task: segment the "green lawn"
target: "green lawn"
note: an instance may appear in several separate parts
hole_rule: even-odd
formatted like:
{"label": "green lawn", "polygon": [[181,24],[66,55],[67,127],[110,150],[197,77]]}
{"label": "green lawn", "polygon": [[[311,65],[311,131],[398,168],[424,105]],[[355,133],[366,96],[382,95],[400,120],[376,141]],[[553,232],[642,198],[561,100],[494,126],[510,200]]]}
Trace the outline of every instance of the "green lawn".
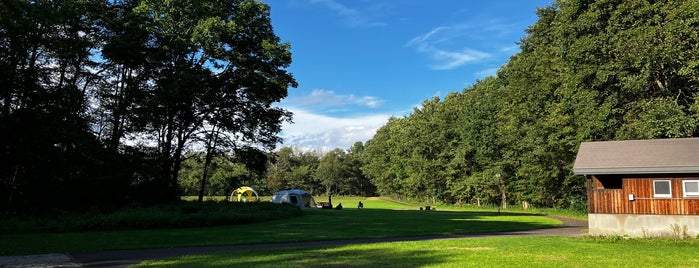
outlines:
{"label": "green lawn", "polygon": [[697,251],[699,240],[660,240],[640,239],[622,240],[560,237],[500,237],[492,238],[440,240],[384,243],[330,247],[256,251],[248,251],[179,257],[180,258],[144,262],[138,267],[327,267],[695,267],[699,266],[699,255]]}
{"label": "green lawn", "polygon": [[361,200],[365,205],[365,209],[359,210],[356,205],[360,198],[332,198],[335,204],[342,202],[346,209],[337,210],[307,209],[303,216],[286,219],[251,224],[197,228],[136,230],[90,232],[5,234],[0,237],[0,255],[7,255],[76,252],[87,251],[125,249],[246,244],[367,238],[480,233],[543,228],[559,225],[561,221],[533,215],[510,213],[455,211],[420,211],[415,207],[405,206],[376,199]]}

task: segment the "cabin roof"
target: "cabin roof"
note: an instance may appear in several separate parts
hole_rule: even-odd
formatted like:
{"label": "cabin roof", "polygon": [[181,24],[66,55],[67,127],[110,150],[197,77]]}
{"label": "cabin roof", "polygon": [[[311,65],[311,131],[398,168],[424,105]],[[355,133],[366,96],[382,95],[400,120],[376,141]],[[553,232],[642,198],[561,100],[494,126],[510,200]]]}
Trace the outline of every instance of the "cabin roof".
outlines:
{"label": "cabin roof", "polygon": [[621,141],[586,142],[581,143],[573,168],[574,174],[579,175],[629,174],[657,174],[680,173],[699,173],[699,138],[679,138],[674,139],[635,140]]}

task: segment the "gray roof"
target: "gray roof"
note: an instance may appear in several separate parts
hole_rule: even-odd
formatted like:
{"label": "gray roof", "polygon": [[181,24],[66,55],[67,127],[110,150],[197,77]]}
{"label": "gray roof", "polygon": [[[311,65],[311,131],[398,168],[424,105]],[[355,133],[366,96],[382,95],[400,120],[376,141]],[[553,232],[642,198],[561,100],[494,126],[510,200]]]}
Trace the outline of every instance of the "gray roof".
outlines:
{"label": "gray roof", "polygon": [[574,174],[579,175],[630,174],[657,174],[680,173],[699,173],[699,138],[679,138],[677,139],[635,140],[621,141],[587,142],[581,143],[573,168]]}

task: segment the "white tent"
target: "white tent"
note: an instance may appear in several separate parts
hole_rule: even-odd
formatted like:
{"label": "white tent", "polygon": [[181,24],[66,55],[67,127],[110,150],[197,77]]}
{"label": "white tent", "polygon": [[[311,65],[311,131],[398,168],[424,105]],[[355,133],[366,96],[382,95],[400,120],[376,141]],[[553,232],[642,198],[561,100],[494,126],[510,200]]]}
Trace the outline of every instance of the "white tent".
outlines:
{"label": "white tent", "polygon": [[292,190],[287,190],[276,192],[272,198],[272,203],[287,203],[296,205],[302,208],[316,208],[316,203],[312,195],[304,190],[296,189],[290,189]]}

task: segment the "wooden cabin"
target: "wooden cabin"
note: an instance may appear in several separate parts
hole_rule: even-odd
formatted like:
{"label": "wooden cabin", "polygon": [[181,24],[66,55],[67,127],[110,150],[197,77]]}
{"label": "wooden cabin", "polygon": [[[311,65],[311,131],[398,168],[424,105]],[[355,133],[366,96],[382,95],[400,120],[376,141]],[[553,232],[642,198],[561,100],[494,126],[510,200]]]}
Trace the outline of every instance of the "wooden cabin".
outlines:
{"label": "wooden cabin", "polygon": [[636,140],[624,141],[587,142],[581,143],[573,169],[575,175],[584,175],[587,179],[589,232],[592,235],[627,235],[633,237],[695,237],[699,235],[699,138],[676,139]]}

